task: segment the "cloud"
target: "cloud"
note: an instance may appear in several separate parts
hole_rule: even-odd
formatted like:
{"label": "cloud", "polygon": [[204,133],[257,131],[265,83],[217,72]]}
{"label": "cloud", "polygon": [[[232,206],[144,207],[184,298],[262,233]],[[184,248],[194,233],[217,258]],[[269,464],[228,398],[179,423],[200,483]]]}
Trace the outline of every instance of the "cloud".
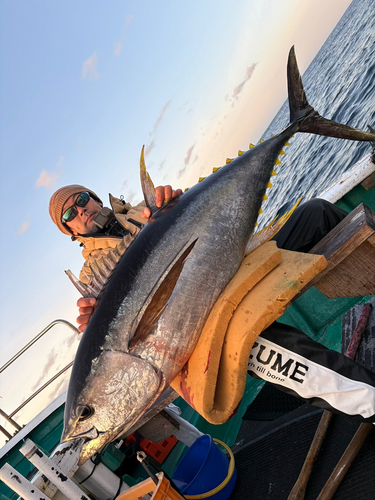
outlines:
{"label": "cloud", "polygon": [[122,31],[119,41],[115,44],[115,48],[114,53],[117,57],[121,55],[126,36],[126,32],[134,16],[129,14],[126,18],[125,25]]}
{"label": "cloud", "polygon": [[155,148],[155,142],[156,141],[152,140],[149,145],[146,146],[145,151],[145,157],[147,157],[151,151]]}
{"label": "cloud", "polygon": [[188,150],[184,161],[184,164],[187,166],[190,160],[192,152],[195,146],[195,142]]}
{"label": "cloud", "polygon": [[188,150],[184,161],[184,167],[181,169],[179,171],[177,175],[179,179],[183,176],[190,161],[193,150],[195,146],[195,142]]}
{"label": "cloud", "polygon": [[99,74],[97,71],[97,62],[98,64],[97,55],[95,51],[83,64],[82,71],[82,79],[86,78],[86,77],[90,80],[98,79],[99,78]]}
{"label": "cloud", "polygon": [[135,205],[139,203],[139,196],[135,191],[131,190],[131,189],[126,192],[125,190],[127,189],[128,184],[128,180],[125,180],[122,184],[120,191],[121,192],[125,191],[125,195],[124,197],[126,202],[130,203],[131,205]]}
{"label": "cloud", "polygon": [[182,169],[179,170],[177,176],[179,180],[184,174],[186,170],[187,166],[186,164]]}
{"label": "cloud", "polygon": [[58,353],[53,349],[49,354],[47,359],[47,363],[45,365],[42,373],[31,389],[33,391],[37,390],[45,379],[51,367],[55,365],[55,362],[58,357]]}
{"label": "cloud", "polygon": [[150,135],[154,135],[157,130],[162,120],[165,113],[171,102],[171,98],[163,107],[157,120],[154,125],[153,130]]}
{"label": "cloud", "polygon": [[48,190],[52,190],[55,189],[57,180],[62,174],[62,167],[64,158],[65,157],[61,156],[56,164],[57,170],[56,172],[49,172],[45,170],[42,171],[35,185],[38,189],[40,187],[44,187]]}
{"label": "cloud", "polygon": [[254,63],[249,67],[247,67],[246,71],[245,78],[242,82],[235,87],[233,91],[232,98],[237,99],[238,99],[238,97],[242,91],[246,83],[252,76],[254,71],[257,64],[258,63]]}
{"label": "cloud", "polygon": [[135,205],[139,203],[139,199],[138,200],[137,197],[139,198],[139,195],[137,195],[137,193],[131,190],[126,193],[125,198],[126,202],[127,202],[134,206]]}
{"label": "cloud", "polygon": [[43,170],[40,175],[36,183],[36,187],[44,187],[47,189],[53,189],[56,185],[57,178],[59,177],[59,174],[55,172],[48,172],[45,170]]}
{"label": "cloud", "polygon": [[18,235],[22,235],[28,229],[30,225],[30,220],[28,219],[18,228],[17,233]]}

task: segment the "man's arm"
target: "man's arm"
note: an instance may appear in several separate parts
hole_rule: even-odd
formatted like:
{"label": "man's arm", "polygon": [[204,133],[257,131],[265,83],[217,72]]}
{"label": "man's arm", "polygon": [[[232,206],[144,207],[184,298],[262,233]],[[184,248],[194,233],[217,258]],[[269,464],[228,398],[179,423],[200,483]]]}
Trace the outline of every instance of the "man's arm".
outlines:
{"label": "man's arm", "polygon": [[[90,319],[94,312],[97,304],[96,298],[80,298],[77,302],[77,306],[79,310],[79,315],[76,320],[79,326],[78,329],[80,333],[83,333],[88,324]],[[161,207],[164,201],[168,201],[173,198],[182,194],[182,189],[173,190],[171,186],[167,185],[168,186],[159,186],[155,188],[156,200],[156,206]],[[147,207],[145,207],[140,214],[142,218],[147,219],[150,217],[151,213],[150,209]]]}

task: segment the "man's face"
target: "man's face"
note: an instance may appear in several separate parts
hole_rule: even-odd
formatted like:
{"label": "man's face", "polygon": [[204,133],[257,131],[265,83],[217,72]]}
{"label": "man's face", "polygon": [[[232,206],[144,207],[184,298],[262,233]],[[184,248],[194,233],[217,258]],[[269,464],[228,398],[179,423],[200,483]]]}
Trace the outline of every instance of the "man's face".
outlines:
{"label": "man's face", "polygon": [[[102,207],[102,205],[92,198],[90,197],[88,203],[83,207],[76,206],[78,213],[76,217],[72,221],[65,223],[70,229],[75,236],[88,234],[93,232],[93,221],[96,216],[100,211]],[[79,194],[75,194],[68,199],[64,205],[62,212],[63,213],[70,207],[74,205],[76,201]]]}

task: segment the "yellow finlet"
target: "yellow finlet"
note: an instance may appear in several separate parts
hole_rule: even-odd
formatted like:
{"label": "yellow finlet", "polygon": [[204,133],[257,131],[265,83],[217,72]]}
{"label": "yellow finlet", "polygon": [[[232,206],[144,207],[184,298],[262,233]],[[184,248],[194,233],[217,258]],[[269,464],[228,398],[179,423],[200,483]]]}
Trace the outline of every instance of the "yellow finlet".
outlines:
{"label": "yellow finlet", "polygon": [[273,169],[271,173],[271,176],[276,176],[277,174],[274,169]]}
{"label": "yellow finlet", "polygon": [[264,139],[260,139],[260,143],[263,143],[264,141]]}
{"label": "yellow finlet", "polygon": [[280,150],[279,154],[280,156],[285,155],[285,152],[282,150]]}
{"label": "yellow finlet", "polygon": [[206,177],[199,177],[199,178],[198,182],[202,182]]}
{"label": "yellow finlet", "polygon": [[255,147],[251,142],[249,145],[249,149],[251,149]]}
{"label": "yellow finlet", "polygon": [[230,164],[228,163],[232,162],[233,159],[227,158],[226,160],[226,164]]}
{"label": "yellow finlet", "polygon": [[268,198],[265,193],[262,199],[262,201],[266,201]]}
{"label": "yellow finlet", "polygon": [[275,162],[275,165],[281,165],[281,163],[279,159],[277,158]]}
{"label": "yellow finlet", "polygon": [[262,209],[260,208],[258,213],[259,215],[263,213]]}
{"label": "yellow finlet", "polygon": [[216,171],[220,170],[221,167],[213,167],[213,173],[218,172]]}
{"label": "yellow finlet", "polygon": [[240,150],[239,150],[238,153],[239,157],[240,156],[245,152]]}
{"label": "yellow finlet", "polygon": [[294,135],[292,135],[291,138],[294,138]]}
{"label": "yellow finlet", "polygon": [[271,182],[269,180],[267,187],[267,188],[271,188],[272,186]]}
{"label": "yellow finlet", "polygon": [[284,145],[285,147],[290,146],[290,143],[287,141]]}
{"label": "yellow finlet", "polygon": [[184,191],[184,192],[188,191],[189,188],[185,188]]}

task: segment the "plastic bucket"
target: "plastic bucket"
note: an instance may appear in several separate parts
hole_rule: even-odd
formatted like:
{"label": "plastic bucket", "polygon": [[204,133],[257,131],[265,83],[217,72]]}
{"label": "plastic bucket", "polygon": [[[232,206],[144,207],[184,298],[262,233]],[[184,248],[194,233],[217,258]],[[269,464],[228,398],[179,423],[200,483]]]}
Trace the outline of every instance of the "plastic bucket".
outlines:
{"label": "plastic bucket", "polygon": [[[210,435],[203,435],[197,439],[187,451],[179,463],[173,475],[172,480],[184,496],[197,496],[209,492],[219,486],[227,478],[230,462],[228,458],[213,441]],[[227,500],[231,494],[235,485],[237,474],[235,467],[233,474],[228,483],[221,490],[205,498],[219,500]]]}

